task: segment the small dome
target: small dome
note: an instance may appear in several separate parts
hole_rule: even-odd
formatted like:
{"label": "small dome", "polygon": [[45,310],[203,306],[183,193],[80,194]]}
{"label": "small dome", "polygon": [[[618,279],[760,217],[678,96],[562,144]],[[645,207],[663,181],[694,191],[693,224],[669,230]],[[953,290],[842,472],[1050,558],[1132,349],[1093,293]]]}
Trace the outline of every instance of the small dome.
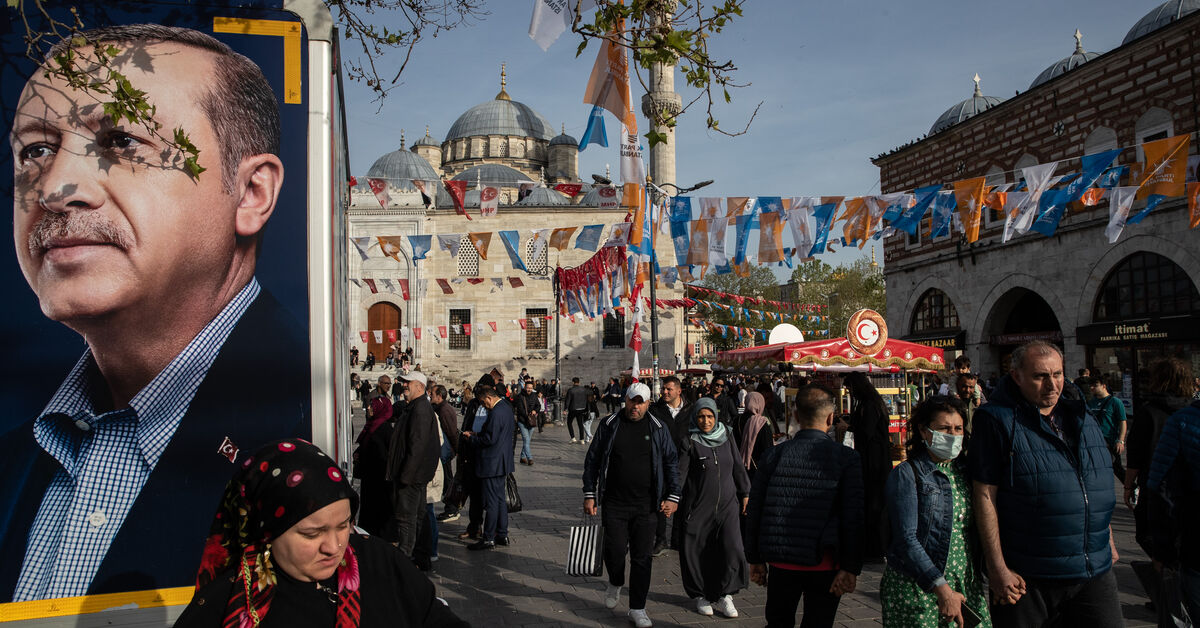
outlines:
{"label": "small dome", "polygon": [[569,199],[563,194],[555,190],[543,187],[537,187],[532,189],[526,197],[516,203],[517,206],[553,206],[570,205]]}
{"label": "small dome", "polygon": [[413,143],[412,148],[414,149],[420,146],[429,146],[437,148],[440,148],[440,143],[436,142],[430,135],[428,126],[426,128],[426,132],[424,136]]}
{"label": "small dome", "polygon": [[561,145],[578,146],[578,141],[571,136],[565,133],[565,125],[564,125],[561,134],[551,139],[549,145],[554,146]]}
{"label": "small dome", "polygon": [[529,176],[515,169],[501,164],[485,163],[468,169],[453,177],[453,181],[466,181],[469,187],[473,187],[479,182],[489,185],[514,188],[523,183],[533,183]]}
{"label": "small dome", "polygon": [[1079,30],[1075,30],[1076,46],[1074,53],[1058,61],[1039,74],[1028,88],[1032,89],[1078,67],[1101,55],[1098,53],[1085,51],[1082,46],[1082,35]]}
{"label": "small dome", "polygon": [[1168,24],[1200,9],[1200,0],[1168,0],[1149,12],[1132,27],[1122,41],[1122,45],[1127,44],[1167,25]]}
{"label": "small dome", "polygon": [[983,95],[980,88],[980,80],[978,75],[975,75],[975,90],[972,97],[959,102],[945,111],[935,122],[930,129],[928,134],[933,135],[976,115],[1001,103],[1002,99]]}
{"label": "small dome", "polygon": [[379,157],[367,171],[366,177],[385,179],[393,186],[399,189],[416,189],[411,184],[411,180],[415,179],[424,180],[439,180],[439,176],[426,160],[408,150],[402,148]]}

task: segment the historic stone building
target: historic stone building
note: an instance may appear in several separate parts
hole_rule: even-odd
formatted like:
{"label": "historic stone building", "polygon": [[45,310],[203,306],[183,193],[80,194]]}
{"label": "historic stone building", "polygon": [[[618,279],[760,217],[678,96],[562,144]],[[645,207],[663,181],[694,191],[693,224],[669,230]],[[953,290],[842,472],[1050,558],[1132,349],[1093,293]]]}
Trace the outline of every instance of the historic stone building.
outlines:
{"label": "historic stone building", "polygon": [[[533,232],[540,229],[605,224],[601,244],[610,237],[611,225],[624,221],[628,208],[598,209],[601,187],[582,183],[577,170],[578,140],[563,133],[554,136],[552,126],[535,109],[510,97],[502,75],[501,91],[493,99],[470,108],[454,122],[440,143],[427,132],[408,149],[402,136],[399,149],[378,158],[353,190],[347,228],[350,238],[434,234],[433,245],[427,259],[414,263],[405,237],[397,260],[384,255],[373,239],[365,261],[351,248],[349,278],[376,280],[377,293],[360,281],[349,286],[349,322],[353,339],[363,357],[371,350],[381,363],[392,343],[361,340],[358,332],[422,327],[422,339],[397,340],[401,350],[410,345],[424,372],[451,385],[474,380],[495,365],[510,378],[526,367],[535,378],[554,377],[555,323],[560,322],[561,377],[603,383],[606,378],[631,367],[630,337],[633,316],[554,321],[553,269],[577,266],[595,253],[574,248],[574,234],[567,250],[548,248],[537,258],[533,257]],[[659,309],[660,367],[674,368],[674,354],[683,350],[683,311]],[[530,273],[515,270],[498,235],[493,235],[484,260],[466,237],[467,232],[520,231],[519,253]],[[441,178],[468,182],[466,205],[472,221],[456,213],[449,195],[440,186],[433,198],[424,197],[413,181],[437,181]],[[486,218],[479,216],[480,184],[501,188],[499,214]],[[388,206],[383,208],[367,184],[365,177],[387,181]],[[457,258],[438,246],[438,235],[462,234]],[[656,242],[660,259],[670,266],[675,260],[669,237]],[[549,186],[562,182],[583,184],[583,191],[573,199]],[[651,365],[649,325],[643,325],[642,367]],[[680,298],[679,284],[672,289],[660,284],[658,299]],[[397,284],[398,279],[407,279],[411,292],[406,300]],[[445,294],[435,280],[445,278],[453,294]],[[416,294],[421,279],[426,281],[425,295]],[[513,288],[509,278],[517,277],[524,286]],[[454,331],[470,324],[472,334]],[[447,338],[430,331],[446,328]],[[384,288],[383,278],[392,282],[392,291]]]}
{"label": "historic stone building", "polygon": [[[889,327],[896,336],[946,347],[947,358],[964,350],[983,375],[1004,374],[1012,349],[1031,338],[1043,338],[1063,346],[1070,378],[1082,366],[1116,377],[1122,398],[1136,397],[1145,365],[1161,355],[1178,355],[1200,365],[1200,232],[1188,229],[1187,201],[1176,197],[1163,203],[1140,224],[1127,226],[1117,242],[1111,246],[1103,233],[1109,218],[1107,199],[1092,208],[1073,203],[1051,239],[1033,232],[1002,243],[1003,216],[985,208],[979,241],[969,244],[957,233],[930,241],[928,216],[916,238],[902,233],[886,238],[885,251]],[[983,96],[977,80],[975,94],[946,111],[923,138],[875,158],[885,193],[986,175],[989,185],[1017,182],[1022,168],[1061,159],[1057,173],[1078,172],[1078,156],[1121,147],[1118,163],[1136,165],[1141,161],[1141,142],[1188,134],[1193,163],[1197,148],[1200,41],[1200,0],[1171,0],[1155,8],[1134,26],[1119,46],[1102,54],[1085,51],[1076,32],[1075,51],[1038,75],[1026,91],[1006,100]]]}

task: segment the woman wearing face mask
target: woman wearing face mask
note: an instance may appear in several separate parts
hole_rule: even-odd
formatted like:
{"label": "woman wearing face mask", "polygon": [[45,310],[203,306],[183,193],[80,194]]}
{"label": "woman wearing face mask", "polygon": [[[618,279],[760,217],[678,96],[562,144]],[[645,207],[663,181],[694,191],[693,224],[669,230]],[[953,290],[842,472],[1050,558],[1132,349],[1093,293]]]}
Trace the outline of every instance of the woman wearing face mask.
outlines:
{"label": "woman wearing face mask", "polygon": [[917,406],[910,421],[907,462],[899,465],[889,476],[885,488],[891,536],[887,554],[887,564],[881,584],[884,624],[890,626],[920,627],[964,626],[964,617],[975,613],[983,620],[980,626],[990,626],[985,586],[981,574],[981,558],[972,515],[971,484],[963,451],[964,411],[958,400],[943,396],[930,399]]}
{"label": "woman wearing face mask", "polygon": [[298,438],[269,443],[247,459],[229,484],[218,508],[202,558],[193,599],[175,624],[176,628],[241,628],[254,627],[337,628],[413,626],[462,627],[468,626],[435,597],[434,587],[408,559],[386,541],[353,533],[353,520],[359,499],[335,463],[317,447]]}

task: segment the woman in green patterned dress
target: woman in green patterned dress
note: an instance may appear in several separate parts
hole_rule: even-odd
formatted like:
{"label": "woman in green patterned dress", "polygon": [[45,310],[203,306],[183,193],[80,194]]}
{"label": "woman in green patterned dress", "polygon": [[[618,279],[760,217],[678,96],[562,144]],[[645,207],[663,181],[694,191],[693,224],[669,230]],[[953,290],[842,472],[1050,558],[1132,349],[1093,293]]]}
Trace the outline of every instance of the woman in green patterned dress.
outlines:
{"label": "woman in green patterned dress", "polygon": [[972,514],[971,484],[962,452],[964,413],[959,401],[948,397],[934,397],[917,406],[909,424],[908,460],[889,473],[886,489],[891,538],[887,553],[887,565],[881,584],[884,626],[923,627],[961,626],[973,614],[981,618],[980,626],[990,626],[985,588],[981,575],[979,551]]}

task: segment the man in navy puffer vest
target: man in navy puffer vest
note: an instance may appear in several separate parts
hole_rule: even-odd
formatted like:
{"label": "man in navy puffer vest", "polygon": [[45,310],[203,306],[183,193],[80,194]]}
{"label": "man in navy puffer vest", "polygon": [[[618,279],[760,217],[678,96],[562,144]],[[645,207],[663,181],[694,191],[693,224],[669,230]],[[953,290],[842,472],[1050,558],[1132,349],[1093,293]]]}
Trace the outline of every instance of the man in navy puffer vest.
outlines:
{"label": "man in navy puffer vest", "polygon": [[1012,370],[975,414],[971,461],[975,486],[976,517],[993,596],[991,611],[994,626],[1044,627],[1062,618],[1092,628],[1123,626],[1116,582],[1110,567],[1117,556],[1109,527],[1115,501],[1110,457],[1102,431],[1087,411],[1079,389],[1064,380],[1062,354],[1058,348],[1040,340],[1019,347],[1012,355]]}

